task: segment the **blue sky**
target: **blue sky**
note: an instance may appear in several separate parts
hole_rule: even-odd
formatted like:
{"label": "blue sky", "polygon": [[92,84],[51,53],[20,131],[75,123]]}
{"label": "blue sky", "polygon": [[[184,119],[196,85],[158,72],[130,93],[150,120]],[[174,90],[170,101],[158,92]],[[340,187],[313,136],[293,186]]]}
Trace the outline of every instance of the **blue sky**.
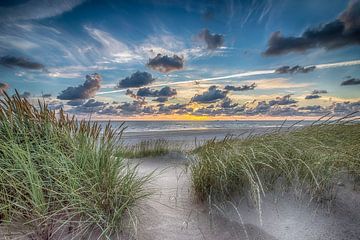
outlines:
{"label": "blue sky", "polygon": [[[289,0],[247,1],[122,1],[70,0],[64,1],[22,0],[16,1],[1,1],[0,9],[0,87],[12,94],[16,88],[20,93],[28,92],[32,100],[46,94],[52,94],[46,100],[54,109],[63,107],[70,113],[86,115],[90,113],[106,118],[136,117],[143,118],[156,115],[159,119],[174,115],[187,116],[225,116],[230,118],[252,116],[312,116],[327,113],[343,114],[360,108],[360,35],[360,1],[334,0],[330,2],[323,0],[293,1]],[[138,76],[146,82],[136,86],[119,87],[119,82],[128,77],[131,84]],[[87,74],[94,74],[87,78],[95,83],[69,89],[84,84]],[[288,65],[290,70],[282,74],[275,70]],[[144,97],[137,91],[143,87],[147,92]],[[144,80],[145,72],[151,74],[150,80]],[[131,77],[137,70],[144,74]],[[233,90],[225,90],[226,85],[234,86]],[[256,87],[248,88],[254,82]],[[313,90],[323,90],[320,94]],[[312,65],[316,68],[307,71]]]}

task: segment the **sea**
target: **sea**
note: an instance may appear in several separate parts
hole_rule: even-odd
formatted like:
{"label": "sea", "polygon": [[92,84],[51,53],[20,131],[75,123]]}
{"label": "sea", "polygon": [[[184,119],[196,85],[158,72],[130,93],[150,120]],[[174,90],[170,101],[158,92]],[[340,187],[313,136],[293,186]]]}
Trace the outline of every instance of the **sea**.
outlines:
{"label": "sea", "polygon": [[[265,121],[264,120],[258,121],[245,121],[240,121],[128,121],[126,122],[114,121],[110,123],[114,128],[118,128],[122,123],[125,128],[123,135],[124,140],[129,143],[136,143],[145,140],[150,140],[163,139],[171,141],[184,142],[188,142],[201,141],[215,138],[220,139],[226,136],[238,137],[256,133],[256,134],[260,134],[266,131],[271,131],[281,128],[283,129],[296,126],[297,127],[305,126],[314,122],[312,121],[281,121],[277,120]],[[100,122],[101,126],[106,124],[109,122]]]}

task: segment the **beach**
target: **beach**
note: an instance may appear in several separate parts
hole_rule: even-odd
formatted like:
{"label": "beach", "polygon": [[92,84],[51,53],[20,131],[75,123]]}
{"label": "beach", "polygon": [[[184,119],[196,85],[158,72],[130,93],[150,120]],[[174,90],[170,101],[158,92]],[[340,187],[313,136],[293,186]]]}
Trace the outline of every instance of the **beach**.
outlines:
{"label": "beach", "polygon": [[[112,126],[116,128],[119,124],[124,124],[125,129],[122,136],[123,141],[128,145],[136,144],[143,141],[162,139],[176,145],[182,146],[185,148],[192,148],[201,145],[204,141],[212,139],[220,140],[226,137],[240,138],[244,138],[250,135],[257,135],[279,130],[286,130],[289,128],[302,127],[310,124],[314,121],[206,121],[204,122],[194,121],[129,121],[127,122],[111,122]],[[102,125],[106,125],[108,122],[98,122]]]}

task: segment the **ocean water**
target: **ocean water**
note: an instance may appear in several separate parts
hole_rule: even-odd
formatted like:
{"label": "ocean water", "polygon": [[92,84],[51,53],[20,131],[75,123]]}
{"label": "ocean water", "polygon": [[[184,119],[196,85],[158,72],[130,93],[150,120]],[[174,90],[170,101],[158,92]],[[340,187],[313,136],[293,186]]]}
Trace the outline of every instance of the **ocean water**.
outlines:
{"label": "ocean water", "polygon": [[[127,127],[125,131],[127,133],[141,133],[150,132],[183,131],[200,131],[212,130],[210,131],[219,130],[235,130],[267,128],[273,128],[282,126],[287,127],[291,126],[297,123],[296,126],[304,126],[312,123],[314,121],[286,121],[284,124],[284,121],[128,121],[123,125]],[[121,126],[119,125],[123,123],[115,121],[110,123],[115,127]],[[103,125],[108,122],[99,122]]]}

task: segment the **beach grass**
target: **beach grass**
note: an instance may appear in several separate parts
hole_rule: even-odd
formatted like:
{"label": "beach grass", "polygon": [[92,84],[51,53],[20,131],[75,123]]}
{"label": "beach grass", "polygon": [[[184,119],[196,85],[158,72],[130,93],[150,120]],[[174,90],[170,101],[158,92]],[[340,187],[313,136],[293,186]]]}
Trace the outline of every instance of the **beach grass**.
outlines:
{"label": "beach grass", "polygon": [[149,194],[145,187],[151,176],[137,176],[137,166],[129,166],[123,159],[118,146],[123,127],[112,129],[109,123],[103,130],[99,124],[85,121],[78,122],[75,118],[64,114],[62,110],[58,114],[49,110],[46,104],[39,101],[37,107],[17,95],[11,97],[5,95],[0,104],[0,230],[9,235],[26,235],[31,239],[55,239],[64,234],[74,237],[95,235],[100,239],[109,239],[116,234],[126,231],[131,231],[136,223],[136,217],[134,213],[134,207],[139,200],[146,198]]}
{"label": "beach grass", "polygon": [[335,121],[322,119],[309,126],[299,128],[293,127],[289,129],[279,128],[268,134],[252,136],[242,140],[238,139],[226,138],[221,141],[210,141],[194,150],[195,159],[190,166],[193,186],[196,194],[201,200],[211,200],[218,201],[228,200],[237,194],[249,196],[258,205],[264,195],[279,185],[285,191],[293,189],[302,194],[306,194],[316,201],[330,200],[335,197],[335,187],[344,176],[348,176],[353,180],[358,181],[360,177],[360,124],[354,115],[350,115]]}
{"label": "beach grass", "polygon": [[153,157],[165,155],[173,151],[179,151],[179,149],[168,141],[161,139],[151,140],[153,139],[149,140],[143,140],[138,143],[132,145],[122,146],[122,150],[120,152],[121,156],[127,158],[138,158]]}

